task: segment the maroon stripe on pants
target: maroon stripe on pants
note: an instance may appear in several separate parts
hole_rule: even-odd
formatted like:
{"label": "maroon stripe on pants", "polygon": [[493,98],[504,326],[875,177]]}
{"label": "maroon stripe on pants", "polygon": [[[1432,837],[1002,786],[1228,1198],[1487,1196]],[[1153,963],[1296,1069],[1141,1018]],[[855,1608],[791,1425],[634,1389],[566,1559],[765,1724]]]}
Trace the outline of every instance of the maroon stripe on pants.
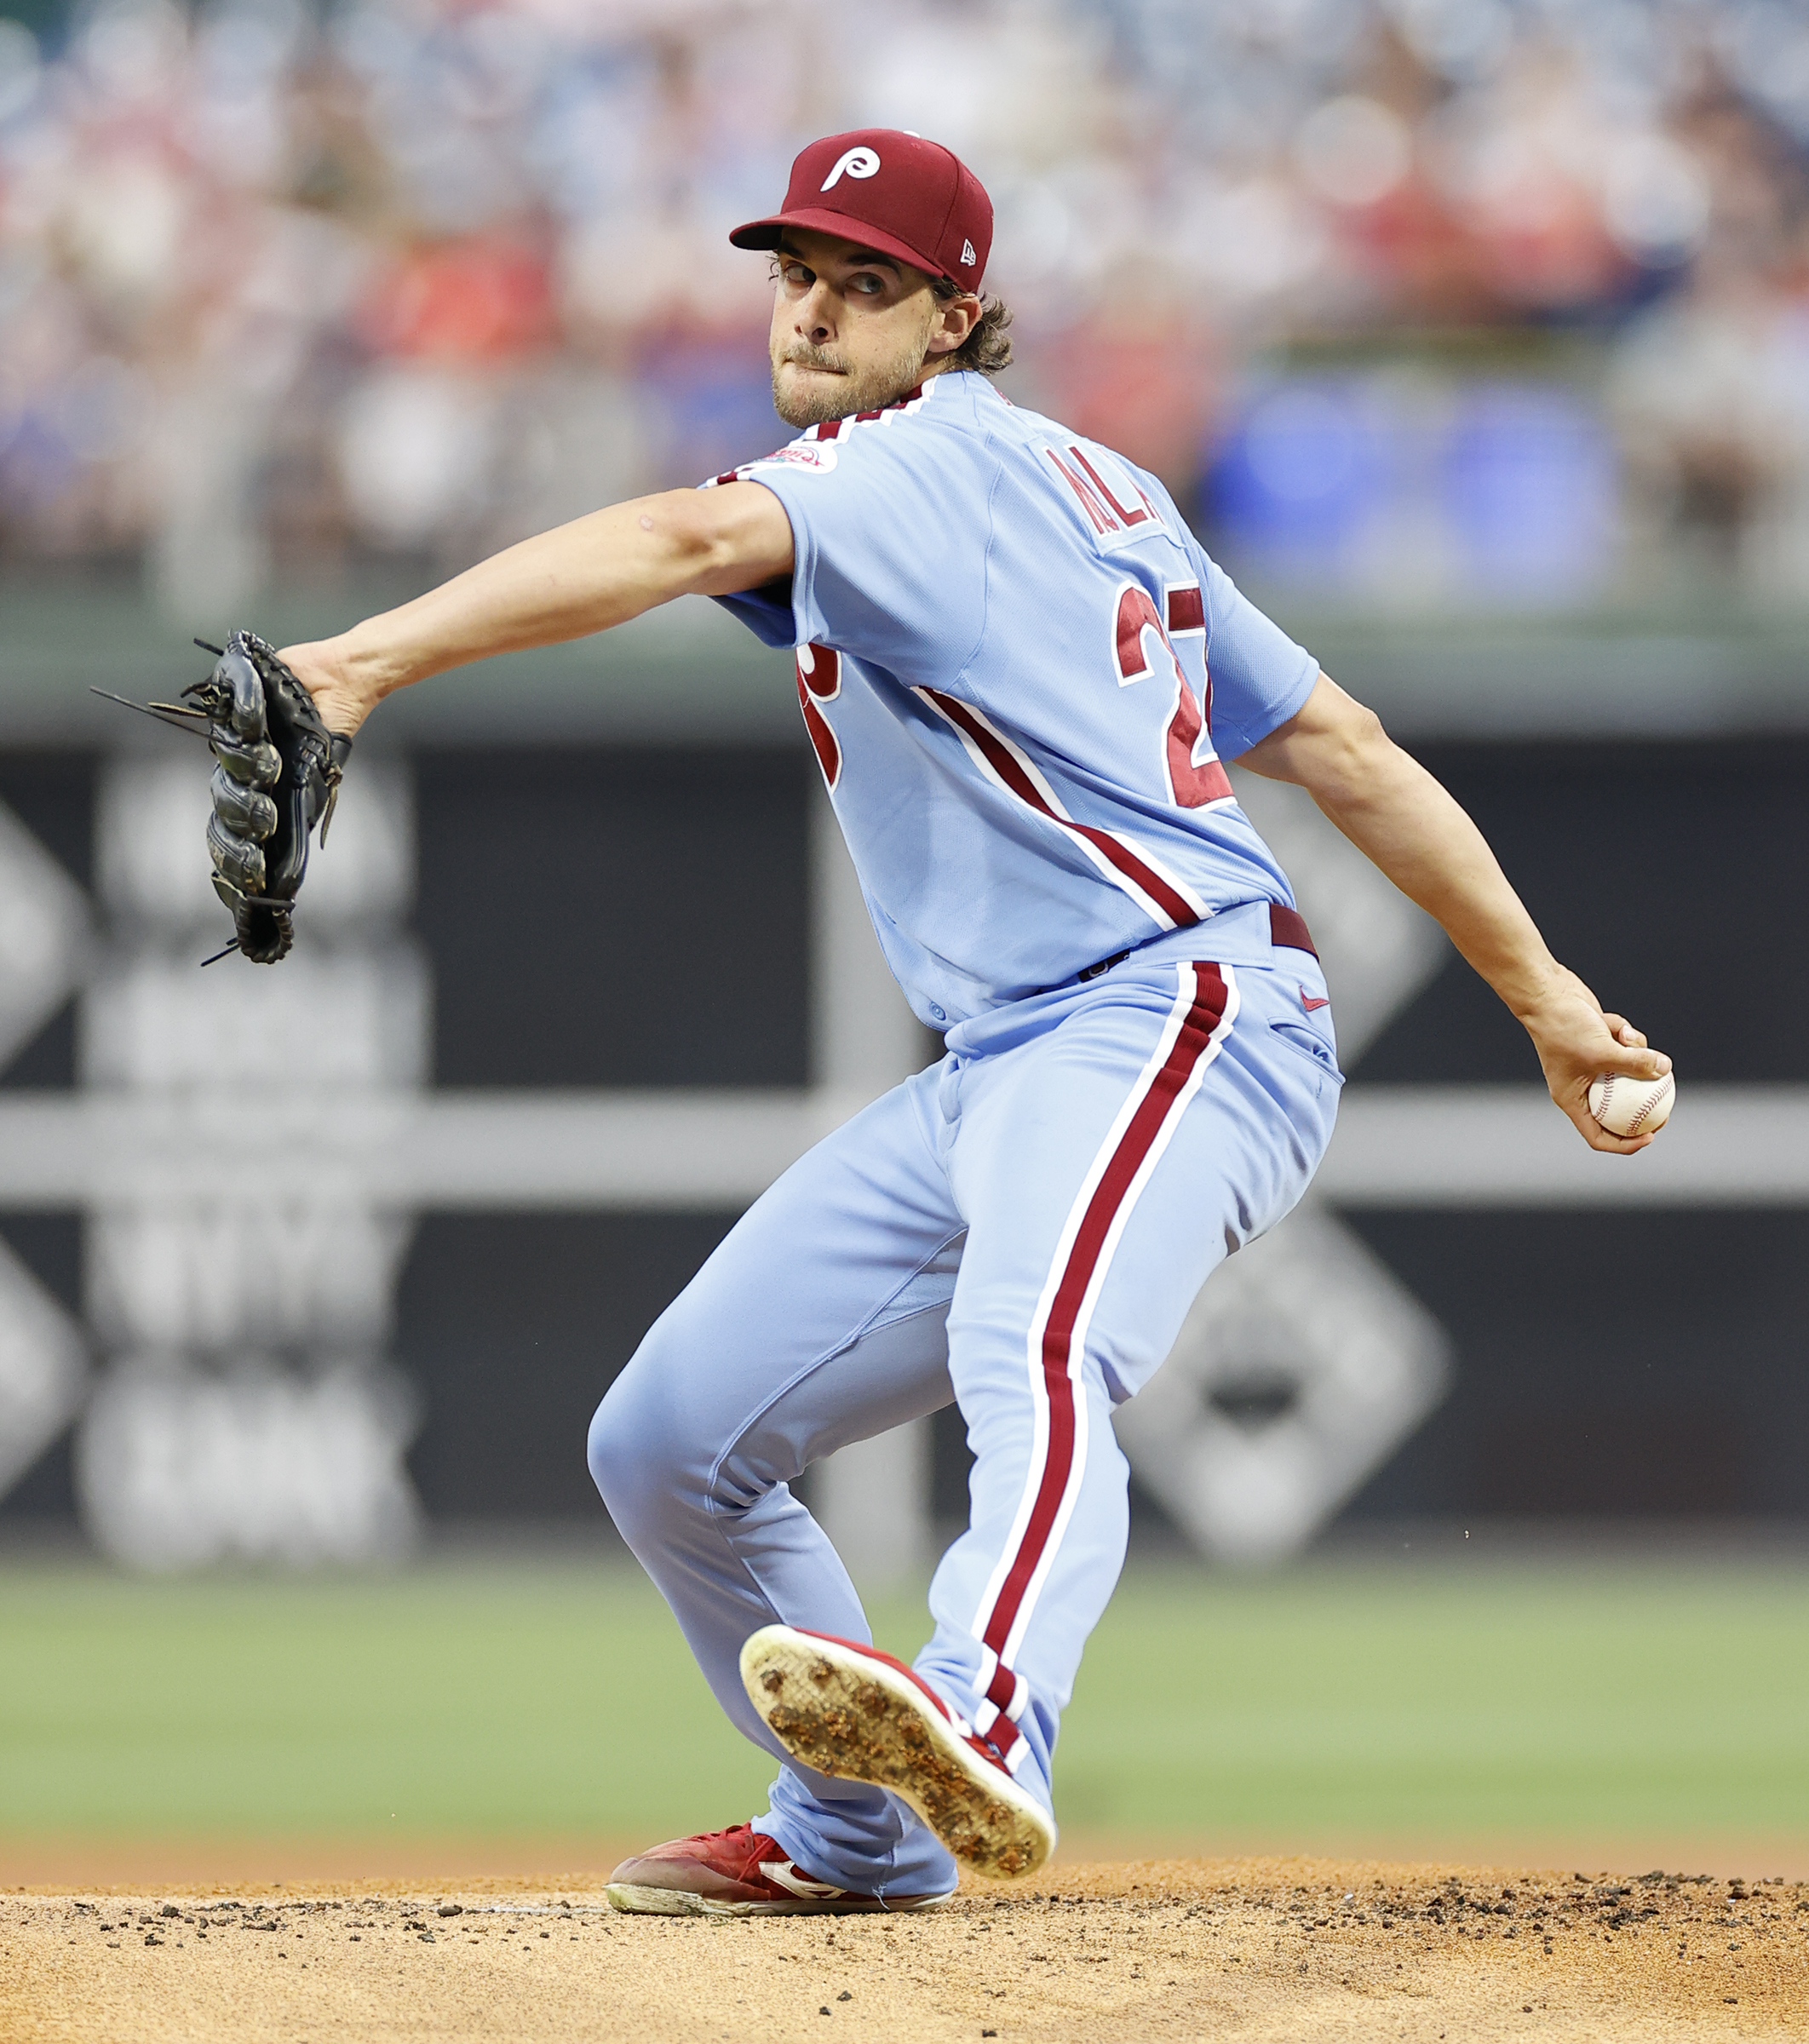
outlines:
{"label": "maroon stripe on pants", "polygon": [[1193,963],[1194,999],[1169,1055],[1138,1105],[1092,1196],[1064,1269],[1042,1337],[1042,1364],[1049,1409],[1048,1449],[1030,1521],[983,1633],[984,1644],[1000,1659],[1029,1584],[1041,1559],[1069,1480],[1077,1429],[1077,1388],[1069,1375],[1072,1335],[1078,1312],[1114,1218],[1182,1088],[1209,1045],[1227,1005],[1227,988],[1215,963]]}
{"label": "maroon stripe on pants", "polygon": [[1016,1676],[1002,1662],[998,1662],[986,1692],[986,1700],[1002,1714],[1009,1709],[1016,1691]]}
{"label": "maroon stripe on pants", "polygon": [[979,1736],[983,1743],[991,1748],[1002,1764],[1006,1763],[1022,1736],[1021,1731],[1013,1720],[1000,1712],[985,1734]]}

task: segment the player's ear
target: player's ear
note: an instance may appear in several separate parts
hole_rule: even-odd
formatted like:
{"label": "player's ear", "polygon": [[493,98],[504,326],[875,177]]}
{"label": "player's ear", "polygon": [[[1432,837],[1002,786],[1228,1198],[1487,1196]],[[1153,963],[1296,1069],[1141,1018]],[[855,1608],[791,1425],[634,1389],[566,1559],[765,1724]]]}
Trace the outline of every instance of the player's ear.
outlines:
{"label": "player's ear", "polygon": [[945,299],[938,299],[936,307],[937,316],[929,340],[929,351],[935,355],[956,351],[963,344],[981,315],[981,300],[973,294],[961,293]]}

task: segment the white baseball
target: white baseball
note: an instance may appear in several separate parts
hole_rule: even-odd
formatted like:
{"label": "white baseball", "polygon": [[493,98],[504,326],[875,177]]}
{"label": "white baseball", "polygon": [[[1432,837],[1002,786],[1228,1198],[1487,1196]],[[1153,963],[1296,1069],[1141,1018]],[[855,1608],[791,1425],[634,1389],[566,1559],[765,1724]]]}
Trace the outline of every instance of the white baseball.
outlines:
{"label": "white baseball", "polygon": [[1596,1077],[1588,1088],[1588,1103],[1591,1115],[1605,1131],[1625,1139],[1654,1133],[1666,1123],[1676,1097],[1674,1078],[1670,1073],[1654,1082],[1611,1073]]}

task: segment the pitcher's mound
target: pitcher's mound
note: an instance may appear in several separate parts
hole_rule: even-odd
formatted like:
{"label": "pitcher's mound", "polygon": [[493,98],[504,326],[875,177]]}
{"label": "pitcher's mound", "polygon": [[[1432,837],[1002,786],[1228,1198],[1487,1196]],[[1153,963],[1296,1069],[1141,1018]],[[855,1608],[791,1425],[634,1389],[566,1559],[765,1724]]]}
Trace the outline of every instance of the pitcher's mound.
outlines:
{"label": "pitcher's mound", "polygon": [[604,1903],[601,1875],[469,1885],[440,1892],[397,1886],[0,1896],[0,2035],[9,2040],[330,2044],[462,2039],[752,2044],[838,2034],[906,2041],[1176,2039],[1491,2041],[1809,2039],[1809,1884],[1740,1884],[1653,1872],[1610,1881],[1547,1872],[1294,1860],[1142,1862],[1072,1868],[1034,1887],[968,1887],[944,1909],[924,1915],[712,1920],[620,1916]]}

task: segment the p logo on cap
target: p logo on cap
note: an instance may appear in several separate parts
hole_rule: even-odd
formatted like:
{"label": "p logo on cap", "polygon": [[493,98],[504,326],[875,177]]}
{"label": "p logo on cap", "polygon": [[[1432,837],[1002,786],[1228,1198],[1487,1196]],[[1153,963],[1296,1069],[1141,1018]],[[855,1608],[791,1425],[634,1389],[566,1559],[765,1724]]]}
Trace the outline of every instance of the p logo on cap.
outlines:
{"label": "p logo on cap", "polygon": [[847,151],[838,158],[819,189],[825,192],[834,187],[845,174],[852,178],[864,180],[876,175],[881,167],[881,159],[876,152],[866,146],[856,146]]}

